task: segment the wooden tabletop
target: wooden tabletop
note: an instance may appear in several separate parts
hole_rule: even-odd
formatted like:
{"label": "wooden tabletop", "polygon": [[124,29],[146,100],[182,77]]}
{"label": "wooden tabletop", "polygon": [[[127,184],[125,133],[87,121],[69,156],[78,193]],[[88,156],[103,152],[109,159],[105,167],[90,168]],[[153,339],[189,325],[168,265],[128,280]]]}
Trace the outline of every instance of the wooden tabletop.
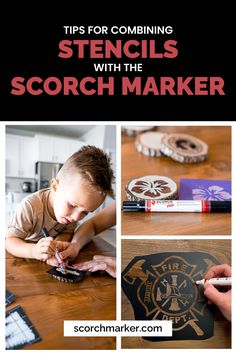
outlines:
{"label": "wooden tabletop", "polygon": [[[202,240],[163,240],[139,240],[134,239],[130,240],[122,240],[122,272],[135,256],[149,255],[150,254],[165,252],[194,252],[196,251],[205,252],[216,257],[220,263],[224,263],[231,264],[231,240],[220,240],[216,239],[210,240],[206,239]],[[150,348],[154,349],[167,348],[231,348],[231,325],[218,311],[215,316],[214,329],[214,336],[205,340],[192,340],[166,341],[152,342],[145,340],[141,337],[122,337],[122,348]],[[122,320],[134,320],[134,314],[130,302],[122,291]]]}
{"label": "wooden tabletop", "polygon": [[[84,279],[78,283],[66,283],[58,281],[50,276],[47,272],[51,267],[36,260],[17,258],[8,253],[6,255],[6,288],[16,296],[16,301],[6,308],[9,309],[17,305],[21,305],[43,340],[26,347],[22,349],[34,350],[49,349],[59,350],[68,349],[84,349],[88,350],[93,349],[116,349],[116,339],[113,337],[63,337],[63,324],[64,320],[116,320],[116,281],[107,274],[103,272],[97,273],[87,273]],[[83,248],[78,257],[77,262],[89,260],[96,254],[115,256],[115,248],[99,237],[95,237],[93,241]]]}
{"label": "wooden tabletop", "polygon": [[[231,180],[231,127],[225,126],[192,126],[186,127],[160,126],[157,131],[169,133],[177,132],[180,133],[187,133],[201,139],[207,143],[209,148],[209,154],[207,160],[201,163],[189,164],[185,164],[177,162],[168,157],[163,156],[159,157],[148,157],[137,151],[135,147],[135,137],[130,137],[122,134],[122,149],[121,153],[122,163],[122,193],[121,197],[122,201],[126,200],[125,187],[129,180],[147,175],[158,175],[170,177],[179,185],[180,178],[199,179]],[[211,213],[207,214],[189,213],[154,213],[122,212],[121,220],[122,222],[122,235],[231,235],[231,214],[223,213]]]}

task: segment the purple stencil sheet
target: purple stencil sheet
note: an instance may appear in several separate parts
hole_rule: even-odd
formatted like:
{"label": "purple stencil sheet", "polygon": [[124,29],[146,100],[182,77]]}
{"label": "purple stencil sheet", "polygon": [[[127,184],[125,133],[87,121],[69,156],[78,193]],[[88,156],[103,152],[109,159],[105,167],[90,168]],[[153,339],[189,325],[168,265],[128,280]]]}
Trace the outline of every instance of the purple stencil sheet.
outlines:
{"label": "purple stencil sheet", "polygon": [[218,180],[196,179],[180,179],[179,196],[179,200],[204,200],[227,201],[231,201],[231,180]]}

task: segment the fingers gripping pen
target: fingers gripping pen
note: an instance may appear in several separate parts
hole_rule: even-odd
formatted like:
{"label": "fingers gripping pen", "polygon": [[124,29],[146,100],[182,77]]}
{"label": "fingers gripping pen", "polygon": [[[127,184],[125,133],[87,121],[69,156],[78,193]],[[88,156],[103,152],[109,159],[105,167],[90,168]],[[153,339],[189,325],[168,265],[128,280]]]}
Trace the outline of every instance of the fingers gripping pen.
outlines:
{"label": "fingers gripping pen", "polygon": [[[64,261],[62,259],[59,252],[56,250],[55,252],[55,256],[60,266],[59,266],[62,273],[66,274],[67,272]],[[48,237],[49,235],[48,231],[45,227],[43,228],[42,229],[42,230],[44,237]]]}

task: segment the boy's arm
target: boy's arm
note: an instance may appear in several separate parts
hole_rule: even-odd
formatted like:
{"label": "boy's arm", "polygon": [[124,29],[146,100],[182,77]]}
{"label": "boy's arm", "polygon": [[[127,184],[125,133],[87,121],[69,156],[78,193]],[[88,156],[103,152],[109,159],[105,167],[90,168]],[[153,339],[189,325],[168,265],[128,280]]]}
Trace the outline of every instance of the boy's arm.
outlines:
{"label": "boy's arm", "polygon": [[25,242],[25,241],[20,238],[17,237],[10,233],[9,233],[7,238],[6,239],[6,248],[8,252],[17,257],[28,258],[34,258],[33,251],[34,246],[35,248],[35,244]]}
{"label": "boy's arm", "polygon": [[69,246],[68,249],[63,252],[66,258],[68,256],[73,258],[77,256],[80,250],[88,243],[92,240],[93,236],[100,233],[105,230],[115,225],[116,223],[116,205],[114,201],[113,203],[103,209],[93,217],[83,223],[78,229],[75,233],[72,239],[71,243],[73,250],[73,255],[67,253],[71,250]]}
{"label": "boy's arm", "polygon": [[8,252],[17,257],[26,258],[32,258],[40,260],[45,261],[50,257],[54,255],[56,247],[56,242],[51,238],[53,237],[42,238],[36,243],[29,243],[26,241],[20,238],[16,237],[13,233],[9,232],[6,239],[6,248]]}

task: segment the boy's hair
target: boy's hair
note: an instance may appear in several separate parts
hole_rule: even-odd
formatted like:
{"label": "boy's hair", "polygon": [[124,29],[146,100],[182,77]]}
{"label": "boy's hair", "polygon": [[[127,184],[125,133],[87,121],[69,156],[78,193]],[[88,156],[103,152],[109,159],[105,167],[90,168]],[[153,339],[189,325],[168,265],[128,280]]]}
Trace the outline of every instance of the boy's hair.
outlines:
{"label": "boy's hair", "polygon": [[115,180],[113,171],[111,167],[111,158],[100,149],[94,146],[86,145],[76,152],[70,157],[66,161],[60,170],[57,176],[62,177],[69,176],[73,173],[77,173],[81,175],[84,179],[90,183],[90,185],[110,196],[114,198],[114,192],[112,188],[112,182]]}

